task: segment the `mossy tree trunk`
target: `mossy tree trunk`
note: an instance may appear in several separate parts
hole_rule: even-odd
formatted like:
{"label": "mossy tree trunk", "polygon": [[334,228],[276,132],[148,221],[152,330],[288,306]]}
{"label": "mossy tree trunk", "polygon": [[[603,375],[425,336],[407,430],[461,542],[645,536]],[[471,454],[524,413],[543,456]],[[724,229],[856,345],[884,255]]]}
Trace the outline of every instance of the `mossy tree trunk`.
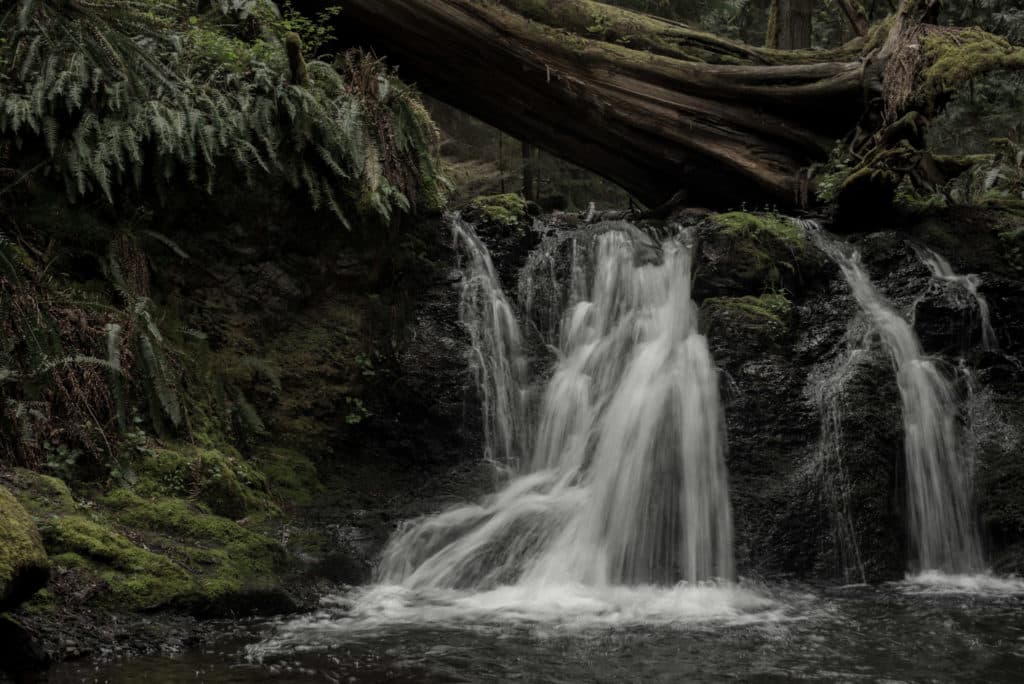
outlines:
{"label": "mossy tree trunk", "polygon": [[[892,120],[881,113],[892,98],[886,82],[892,75],[889,63],[894,55],[905,56],[904,45],[914,34],[906,28],[928,18],[929,0],[904,0],[897,17],[843,48],[825,51],[765,49],[733,42],[672,22],[587,0],[492,0],[347,0],[337,27],[347,43],[371,48],[400,66],[400,74],[433,95],[516,136],[600,174],[653,206],[684,190],[689,203],[709,206],[767,202],[789,207],[813,200],[812,170],[825,161],[837,141],[858,132],[879,144],[892,142],[879,133]],[[1015,59],[1021,52],[1001,42],[986,68]],[[939,91],[951,92],[972,68],[958,68],[954,78],[939,81]],[[912,64],[912,86],[929,61]],[[904,98],[905,109],[918,108],[915,98]]]}

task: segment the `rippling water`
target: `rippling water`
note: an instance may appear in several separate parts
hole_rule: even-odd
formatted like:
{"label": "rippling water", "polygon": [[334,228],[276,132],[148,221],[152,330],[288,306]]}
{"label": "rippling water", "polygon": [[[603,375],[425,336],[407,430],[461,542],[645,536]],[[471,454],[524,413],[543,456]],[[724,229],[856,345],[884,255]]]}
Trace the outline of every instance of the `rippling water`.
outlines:
{"label": "rippling water", "polygon": [[963,681],[1020,682],[1024,673],[1024,581],[984,576],[945,576],[934,573],[879,587],[859,585],[826,589],[797,586],[636,588],[603,590],[566,586],[545,594],[524,594],[517,587],[486,592],[414,592],[397,587],[379,586],[330,597],[316,614],[255,624],[191,653],[102,664],[66,664],[53,673],[53,682],[350,682],[466,682],[489,681],[553,682],[750,681]]}

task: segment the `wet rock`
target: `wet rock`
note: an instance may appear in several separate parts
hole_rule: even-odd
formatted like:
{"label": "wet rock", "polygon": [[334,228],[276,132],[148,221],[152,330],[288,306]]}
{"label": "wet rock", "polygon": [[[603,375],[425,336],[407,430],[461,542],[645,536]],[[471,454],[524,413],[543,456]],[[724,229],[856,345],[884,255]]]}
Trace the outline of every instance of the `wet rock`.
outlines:
{"label": "wet rock", "polygon": [[736,212],[713,215],[703,223],[697,234],[697,246],[694,295],[698,302],[706,297],[760,295],[767,291],[780,291],[785,289],[795,293],[800,292],[808,281],[812,280],[824,266],[824,259],[811,245],[802,228],[787,218],[775,215]]}
{"label": "wet rock", "polygon": [[527,203],[522,196],[515,194],[478,197],[469,203],[463,213],[464,218],[474,224],[477,233],[487,246],[506,292],[515,292],[519,267],[525,262],[530,251],[539,241],[539,237],[532,229],[533,220]]}

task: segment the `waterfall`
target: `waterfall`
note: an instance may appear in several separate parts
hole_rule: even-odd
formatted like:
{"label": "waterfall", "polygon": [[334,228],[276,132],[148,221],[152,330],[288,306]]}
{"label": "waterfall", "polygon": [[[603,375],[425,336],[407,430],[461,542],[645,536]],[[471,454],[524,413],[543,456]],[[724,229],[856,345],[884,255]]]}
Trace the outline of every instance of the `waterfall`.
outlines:
{"label": "waterfall", "polygon": [[930,271],[934,279],[951,284],[962,289],[973,299],[978,310],[980,318],[982,337],[982,348],[986,351],[995,351],[998,347],[997,339],[991,323],[989,307],[986,298],[978,291],[981,282],[978,276],[974,274],[961,275],[954,272],[949,262],[940,255],[929,249],[919,245],[915,245],[914,250],[920,260]]}
{"label": "waterfall", "polygon": [[894,365],[902,404],[911,539],[920,569],[957,573],[975,572],[982,569],[980,546],[972,509],[971,462],[957,422],[958,409],[950,383],[931,360],[926,357],[912,328],[892,307],[878,291],[863,267],[858,253],[847,254],[843,246],[817,227],[810,232],[817,245],[837,263],[858,304],[872,321]]}
{"label": "waterfall", "polygon": [[[657,242],[626,222],[601,222],[571,240],[571,277],[565,292],[548,298],[563,303],[556,365],[545,384],[538,415],[526,438],[506,439],[519,417],[499,413],[518,410],[513,399],[524,391],[512,360],[514,322],[485,248],[468,225],[456,220],[456,231],[471,260],[464,309],[473,337],[484,389],[502,447],[511,447],[510,462],[520,463],[519,475],[479,504],[463,506],[407,524],[388,544],[378,571],[379,581],[414,588],[490,589],[504,585],[535,587],[575,584],[595,587],[733,579],[732,526],[724,458],[725,445],[717,377],[705,338],[698,332],[697,308],[691,299],[691,250],[681,235]],[[540,258],[547,282],[551,265]],[[532,454],[515,451],[533,443]]]}
{"label": "waterfall", "polygon": [[[818,444],[815,465],[815,480],[822,484],[822,491],[829,507],[839,566],[845,581],[866,583],[866,575],[855,531],[850,498],[851,481],[846,468],[842,427],[841,403],[848,379],[865,350],[859,345],[851,345],[846,354],[840,357],[832,367],[819,374],[812,384],[813,397],[821,417],[821,434]],[[853,324],[846,334],[853,338]]]}
{"label": "waterfall", "polygon": [[471,226],[456,215],[452,215],[451,226],[456,247],[466,257],[459,320],[469,332],[471,343],[470,365],[476,375],[477,385],[481,393],[485,449],[484,458],[503,469],[516,470],[518,456],[525,442],[524,408],[522,392],[526,371],[526,359],[522,349],[522,336],[512,308],[502,289],[499,278],[488,251]]}

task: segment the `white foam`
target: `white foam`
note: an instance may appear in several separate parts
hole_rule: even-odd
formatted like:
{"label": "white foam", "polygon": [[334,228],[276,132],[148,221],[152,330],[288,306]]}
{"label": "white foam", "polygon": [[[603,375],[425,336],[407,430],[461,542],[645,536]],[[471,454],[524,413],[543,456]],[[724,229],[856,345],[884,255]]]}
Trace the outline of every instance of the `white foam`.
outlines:
{"label": "white foam", "polygon": [[249,658],[258,660],[275,654],[315,650],[353,639],[385,633],[390,630],[451,629],[482,631],[518,628],[573,634],[641,626],[678,630],[756,625],[771,625],[807,617],[809,611],[791,609],[788,605],[753,590],[731,584],[700,583],[696,585],[682,584],[672,587],[646,586],[588,586],[581,584],[524,585],[504,586],[487,591],[415,590],[399,585],[376,585],[324,598],[319,612],[276,625],[274,636],[247,648]]}
{"label": "white foam", "polygon": [[991,596],[1007,596],[1024,594],[1024,579],[1016,576],[997,576],[989,573],[969,574],[948,574],[933,570],[929,570],[915,575],[909,575],[898,585],[905,593],[914,594],[973,594]]}

